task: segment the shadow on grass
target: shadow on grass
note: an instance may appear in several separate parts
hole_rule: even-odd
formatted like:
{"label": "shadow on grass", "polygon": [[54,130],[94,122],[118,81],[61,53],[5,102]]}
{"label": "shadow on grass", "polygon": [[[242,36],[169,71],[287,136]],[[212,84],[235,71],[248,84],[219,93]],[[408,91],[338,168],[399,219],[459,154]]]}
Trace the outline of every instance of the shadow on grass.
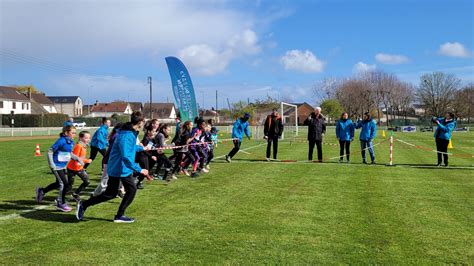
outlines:
{"label": "shadow on grass", "polygon": [[[21,217],[28,219],[43,221],[53,222],[68,223],[76,223],[80,222],[76,219],[74,212],[66,213],[60,212],[56,210],[37,210],[32,212],[24,213],[20,214]],[[82,222],[86,222],[90,220],[92,220],[112,222],[112,220],[101,218],[85,217],[84,221],[80,221]]]}

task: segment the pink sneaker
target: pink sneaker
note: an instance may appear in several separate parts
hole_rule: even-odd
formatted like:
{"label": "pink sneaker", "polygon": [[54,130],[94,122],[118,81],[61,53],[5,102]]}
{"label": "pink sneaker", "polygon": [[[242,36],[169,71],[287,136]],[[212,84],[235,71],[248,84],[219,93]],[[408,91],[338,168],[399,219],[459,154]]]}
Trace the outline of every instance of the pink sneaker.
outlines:
{"label": "pink sneaker", "polygon": [[61,211],[64,212],[69,212],[73,209],[70,206],[64,203],[62,204],[58,204],[56,205],[56,209]]}

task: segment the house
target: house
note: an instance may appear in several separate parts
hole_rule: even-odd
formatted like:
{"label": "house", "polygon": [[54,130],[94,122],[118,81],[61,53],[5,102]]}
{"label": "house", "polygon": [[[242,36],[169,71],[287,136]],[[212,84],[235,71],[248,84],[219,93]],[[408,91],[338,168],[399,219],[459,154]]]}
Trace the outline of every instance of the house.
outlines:
{"label": "house", "polygon": [[201,109],[200,116],[206,121],[210,120],[208,119],[213,119],[215,123],[220,123],[219,113],[215,110],[206,110],[202,111]]}
{"label": "house", "polygon": [[113,117],[111,116],[115,114],[118,115],[128,115],[132,114],[132,110],[129,103],[123,102],[113,102],[111,103],[97,103],[90,108],[90,113],[86,116],[91,117]]}
{"label": "house", "polygon": [[70,117],[73,117],[82,116],[83,104],[83,103],[82,99],[78,96],[48,96],[49,99],[53,102],[58,113],[61,113],[66,114]]}
{"label": "house", "polygon": [[[152,112],[152,116],[153,118],[157,118],[160,122],[161,123],[174,123],[175,121],[177,112],[173,103],[152,103],[151,108]],[[150,106],[149,102],[144,104],[143,112],[148,119],[150,116]]]}
{"label": "house", "polygon": [[56,107],[52,101],[42,93],[33,93],[29,92],[25,95],[32,101],[32,114],[42,114],[53,113],[57,113]]}
{"label": "house", "polygon": [[[303,103],[292,103],[292,105],[296,105],[297,106],[298,116],[298,125],[302,125],[307,118],[309,117],[312,112],[314,112],[315,108],[309,104],[305,102]],[[285,119],[285,123],[289,125],[295,125],[295,109],[293,108],[287,108],[284,114],[283,115]],[[322,110],[323,115],[324,114],[324,110]]]}
{"label": "house", "polygon": [[16,88],[3,86],[0,86],[0,114],[10,114],[14,111],[14,114],[31,114],[31,100],[23,94],[19,92]]}
{"label": "house", "polygon": [[413,104],[414,114],[417,116],[424,116],[426,113],[426,107],[424,105],[420,104]]}
{"label": "house", "polygon": [[139,111],[141,111],[142,113],[143,109],[143,104],[140,102],[127,102],[129,103],[132,110],[132,112]]}

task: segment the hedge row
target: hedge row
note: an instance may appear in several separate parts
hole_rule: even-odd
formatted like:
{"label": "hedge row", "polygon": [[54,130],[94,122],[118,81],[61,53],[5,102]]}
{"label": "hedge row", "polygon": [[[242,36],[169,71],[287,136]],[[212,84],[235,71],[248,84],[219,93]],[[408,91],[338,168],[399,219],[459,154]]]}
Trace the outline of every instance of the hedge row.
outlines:
{"label": "hedge row", "polygon": [[[64,114],[46,114],[42,115],[38,114],[15,114],[14,117],[14,127],[62,127],[64,123],[68,118],[68,116]],[[74,122],[85,122],[87,127],[95,127],[100,126],[102,117],[95,118],[85,117],[77,117],[79,118],[74,118]],[[111,119],[113,126],[117,123],[124,123],[130,120],[130,116],[113,116]],[[6,127],[11,127],[11,120],[10,115],[0,115],[1,126]]]}
{"label": "hedge row", "polygon": [[[15,114],[14,117],[14,127],[61,127],[66,119],[67,121],[68,116],[64,114],[46,114],[42,115],[24,114]],[[2,126],[11,126],[11,117],[8,115],[2,115]]]}

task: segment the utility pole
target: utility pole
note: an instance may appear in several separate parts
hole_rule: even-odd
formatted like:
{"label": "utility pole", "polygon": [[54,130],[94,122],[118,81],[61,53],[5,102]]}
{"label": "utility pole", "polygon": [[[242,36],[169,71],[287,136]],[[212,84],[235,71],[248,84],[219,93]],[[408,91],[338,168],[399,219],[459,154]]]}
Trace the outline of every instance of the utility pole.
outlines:
{"label": "utility pole", "polygon": [[150,86],[150,100],[149,105],[150,115],[150,119],[153,119],[152,104],[152,78],[150,75],[148,78],[148,83]]}
{"label": "utility pole", "polygon": [[217,124],[218,112],[218,90],[216,90],[216,106],[215,110],[216,114],[215,120]]}

